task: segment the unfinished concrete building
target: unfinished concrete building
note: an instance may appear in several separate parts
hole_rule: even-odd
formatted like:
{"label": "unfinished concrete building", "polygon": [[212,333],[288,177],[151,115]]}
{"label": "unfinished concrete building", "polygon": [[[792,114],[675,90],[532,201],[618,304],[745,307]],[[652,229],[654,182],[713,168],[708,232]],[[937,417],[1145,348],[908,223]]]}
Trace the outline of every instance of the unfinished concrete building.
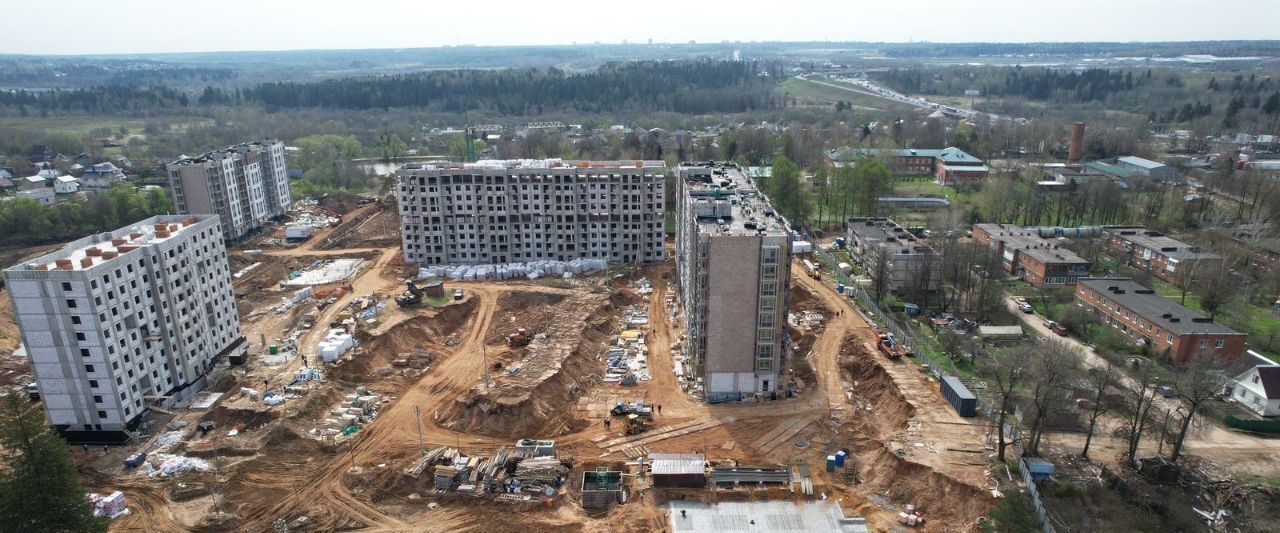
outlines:
{"label": "unfinished concrete building", "polygon": [[596,162],[549,159],[488,161],[473,163],[438,163],[405,165],[397,173],[403,249],[407,263],[422,265],[495,264],[549,260],[567,261],[580,258],[604,259],[612,263],[630,264],[663,261],[665,179],[667,168],[662,161],[626,161]]}
{"label": "unfinished concrete building", "polygon": [[219,215],[225,240],[232,242],[260,229],[267,220],[284,216],[292,202],[283,141],[263,140],[234,146],[193,157],[185,157],[169,164],[167,168],[175,205],[179,213],[198,215]]}
{"label": "unfinished concrete building", "polygon": [[124,442],[153,401],[169,406],[199,391],[219,358],[243,353],[248,346],[242,333],[218,217],[206,216],[156,216],[112,232],[92,235],[73,242],[59,250],[5,270],[13,306],[49,422],[74,441]]}
{"label": "unfinished concrete building", "polygon": [[679,168],[680,204],[677,213],[677,261],[687,324],[689,368],[706,398],[713,402],[739,398],[745,393],[769,393],[779,390],[778,378],[783,360],[790,272],[790,230],[786,221],[774,211],[768,201],[736,164],[686,163]]}

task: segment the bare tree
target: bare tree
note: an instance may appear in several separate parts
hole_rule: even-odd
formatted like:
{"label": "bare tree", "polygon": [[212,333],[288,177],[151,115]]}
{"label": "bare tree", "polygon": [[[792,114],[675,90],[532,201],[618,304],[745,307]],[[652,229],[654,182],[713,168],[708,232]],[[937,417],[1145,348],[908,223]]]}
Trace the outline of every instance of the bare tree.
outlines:
{"label": "bare tree", "polygon": [[891,282],[892,270],[889,255],[882,245],[870,251],[874,254],[872,259],[871,270],[869,273],[872,279],[872,293],[877,303],[879,303],[883,300],[883,296],[889,291],[892,286]]}
{"label": "bare tree", "polygon": [[998,459],[1004,463],[1006,449],[1012,442],[1006,442],[1004,428],[1009,415],[1012,411],[1014,395],[1028,377],[1027,368],[1030,361],[1029,351],[1018,349],[1003,349],[992,352],[985,360],[982,374],[995,384],[997,399],[996,429],[998,436]]}
{"label": "bare tree", "polygon": [[1104,399],[1106,392],[1116,381],[1116,369],[1109,363],[1104,361],[1102,365],[1093,367],[1088,370],[1088,381],[1090,389],[1093,394],[1092,404],[1087,416],[1088,424],[1086,439],[1081,452],[1081,457],[1087,459],[1090,446],[1099,419],[1108,409],[1107,403]]}
{"label": "bare tree", "polygon": [[1218,395],[1222,390],[1226,365],[1213,351],[1196,351],[1171,377],[1173,387],[1186,408],[1170,456],[1170,461],[1176,462],[1181,454],[1184,442],[1192,421],[1196,414],[1204,404]]}
{"label": "bare tree", "polygon": [[1028,451],[1032,456],[1037,456],[1048,417],[1053,414],[1062,410],[1068,402],[1066,392],[1068,386],[1077,373],[1080,357],[1075,347],[1059,339],[1048,339],[1041,349],[1032,351],[1030,388],[1031,415]]}
{"label": "bare tree", "polygon": [[1153,364],[1148,361],[1143,361],[1133,375],[1133,379],[1125,382],[1124,387],[1127,395],[1125,425],[1121,428],[1120,432],[1127,441],[1127,445],[1124,455],[1125,460],[1131,465],[1136,464],[1136,458],[1143,433],[1150,418],[1151,411],[1156,395],[1154,383],[1156,371]]}

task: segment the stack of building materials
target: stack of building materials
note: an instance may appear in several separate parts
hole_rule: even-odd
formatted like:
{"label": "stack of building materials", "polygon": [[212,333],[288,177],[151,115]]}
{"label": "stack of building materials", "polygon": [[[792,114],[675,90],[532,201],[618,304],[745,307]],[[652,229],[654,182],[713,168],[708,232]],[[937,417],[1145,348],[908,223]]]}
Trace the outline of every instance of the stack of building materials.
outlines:
{"label": "stack of building materials", "polygon": [[[634,329],[623,330],[619,335],[615,343],[606,351],[603,357],[606,362],[606,372],[603,380],[607,383],[618,383],[629,386],[644,381],[649,381],[652,377],[647,361],[647,348],[642,330]],[[647,314],[643,319],[647,324]]]}
{"label": "stack of building materials", "polygon": [[325,363],[332,363],[352,348],[355,344],[354,338],[343,329],[332,329],[326,336],[324,340],[319,344],[318,355],[323,359]]}
{"label": "stack of building materials", "polygon": [[174,477],[192,471],[204,472],[210,470],[210,465],[202,459],[166,454],[155,454],[152,461],[146,462],[146,469],[148,477]]}
{"label": "stack of building materials", "polygon": [[123,492],[117,491],[105,496],[97,493],[90,493],[86,494],[86,500],[92,507],[94,516],[100,518],[116,519],[121,516],[128,515],[130,511],[127,506]]}
{"label": "stack of building materials", "polygon": [[523,483],[538,482],[559,485],[570,470],[554,457],[535,457],[520,461],[516,467],[515,478]]}
{"label": "stack of building materials", "polygon": [[494,265],[452,265],[425,267],[419,269],[419,278],[447,278],[466,281],[485,280],[536,279],[546,276],[588,275],[603,271],[607,268],[608,262],[602,259],[583,259],[579,258],[567,262],[550,260],[526,262],[506,263]]}
{"label": "stack of building materials", "polygon": [[728,485],[737,486],[743,484],[788,484],[791,480],[790,468],[785,466],[773,467],[725,466],[716,466],[712,468],[711,477],[712,482],[717,485]]}

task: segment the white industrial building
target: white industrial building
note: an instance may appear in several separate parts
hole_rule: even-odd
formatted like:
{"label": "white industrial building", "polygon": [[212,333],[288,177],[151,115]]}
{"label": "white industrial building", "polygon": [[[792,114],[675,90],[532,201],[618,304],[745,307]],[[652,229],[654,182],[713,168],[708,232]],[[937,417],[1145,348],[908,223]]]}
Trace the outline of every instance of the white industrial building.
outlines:
{"label": "white industrial building", "polygon": [[658,161],[592,162],[551,160],[494,160],[471,163],[435,163],[406,165],[397,172],[403,248],[406,262],[418,265],[500,264],[546,260],[601,259],[613,263],[630,264],[663,261],[665,163]]}
{"label": "white industrial building", "polygon": [[157,216],[118,230],[78,239],[57,251],[6,269],[5,275],[16,317],[50,423],[74,440],[124,441],[153,402],[169,406],[200,391],[216,362],[224,356],[243,353],[247,347],[237,313],[228,262],[217,216]]}
{"label": "white industrial building", "polygon": [[185,157],[167,165],[175,207],[181,214],[215,214],[220,217],[226,241],[235,241],[261,228],[266,221],[283,216],[287,211],[292,201],[283,141],[264,140],[234,146],[193,157]]}
{"label": "white industrial building", "polygon": [[680,205],[677,212],[677,261],[687,324],[687,353],[691,370],[708,400],[732,399],[746,393],[770,393],[783,388],[779,382],[783,359],[789,289],[791,232],[786,221],[774,211],[768,201],[736,164],[686,163],[679,167]]}

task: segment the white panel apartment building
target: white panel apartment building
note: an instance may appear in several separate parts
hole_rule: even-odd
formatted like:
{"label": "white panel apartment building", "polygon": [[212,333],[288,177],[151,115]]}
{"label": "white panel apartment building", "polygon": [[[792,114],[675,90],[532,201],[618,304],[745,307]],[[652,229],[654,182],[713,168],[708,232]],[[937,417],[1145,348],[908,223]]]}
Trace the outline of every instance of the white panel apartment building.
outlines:
{"label": "white panel apartment building", "polygon": [[666,166],[662,161],[592,162],[549,159],[406,165],[397,172],[403,248],[406,262],[419,265],[464,264],[495,264],[541,260],[604,259],[613,263],[661,262],[664,258],[664,203]]}
{"label": "white panel apartment building", "polygon": [[707,400],[732,398],[744,393],[771,393],[784,388],[779,383],[784,354],[790,275],[790,231],[788,225],[735,164],[685,163],[679,168],[681,204],[678,208],[677,263],[685,308],[688,339],[687,347],[692,374],[700,379]]}
{"label": "white panel apartment building", "polygon": [[291,196],[283,142],[270,140],[237,145],[197,156],[180,159],[167,166],[176,209],[182,214],[217,214],[221,218],[224,236],[229,241],[235,241],[262,227],[267,220],[285,215],[291,203]]}
{"label": "white panel apartment building", "polygon": [[118,440],[135,427],[151,401],[163,398],[167,406],[202,389],[207,375],[221,357],[247,349],[236,310],[228,262],[217,216],[157,216],[112,232],[93,235],[71,243],[57,251],[4,271],[16,316],[50,423],[66,434],[112,434]]}

